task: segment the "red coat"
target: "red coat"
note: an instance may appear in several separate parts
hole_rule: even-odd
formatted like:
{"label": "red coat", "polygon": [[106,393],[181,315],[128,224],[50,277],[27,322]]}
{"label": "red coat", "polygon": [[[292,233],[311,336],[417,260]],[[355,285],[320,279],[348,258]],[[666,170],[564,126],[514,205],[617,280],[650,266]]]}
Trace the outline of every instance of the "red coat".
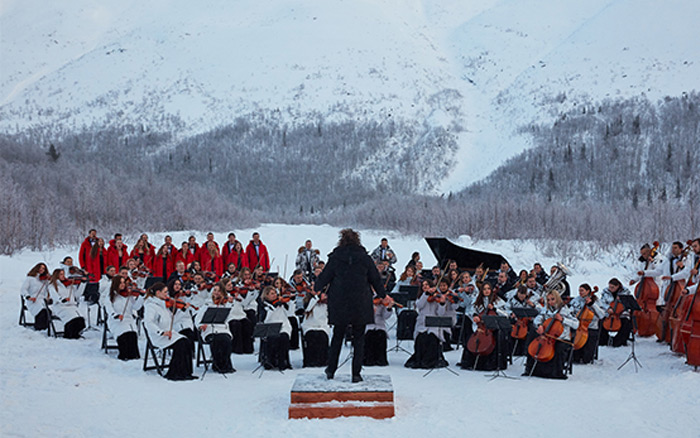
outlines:
{"label": "red coat", "polygon": [[[79,263],[81,268],[87,269],[87,261],[90,252],[92,248],[92,245],[88,237],[82,243],[79,250]],[[96,244],[96,239],[95,242]]]}
{"label": "red coat", "polygon": [[[222,244],[221,250],[221,254],[224,259],[224,260],[228,260],[228,257],[231,251],[229,248],[229,244],[228,240]],[[236,241],[233,246],[235,246]]]}
{"label": "red coat", "polygon": [[181,251],[178,252],[177,260],[182,261],[183,261],[186,267],[190,267],[189,266],[193,261],[195,261],[195,257],[193,253],[189,251],[188,250],[185,254]]}
{"label": "red coat", "polygon": [[213,260],[208,251],[203,251],[205,252],[200,252],[200,261],[203,271],[207,271],[214,272],[219,279],[223,275],[224,267],[224,261],[222,257],[217,253],[216,257]]}
{"label": "red coat", "polygon": [[87,264],[86,268],[85,268],[90,275],[90,281],[94,282],[99,281],[104,273],[106,266],[108,265],[107,260],[107,250],[103,249],[101,255],[99,252],[95,257],[91,257],[89,252],[87,258]]}
{"label": "red coat", "polygon": [[126,265],[126,261],[131,258],[130,254],[129,254],[127,245],[123,244],[122,247],[122,254],[121,258],[116,247],[115,240],[111,240],[110,245],[107,251],[107,262],[105,266],[113,265],[118,271],[120,267]]}
{"label": "red coat", "polygon": [[[207,241],[205,241],[197,250],[195,254],[195,260],[199,261],[202,266],[202,269],[206,271],[208,269],[204,269],[203,254],[206,253],[208,257]],[[219,244],[214,241],[215,246],[216,244],[217,251],[219,251]]]}
{"label": "red coat", "polygon": [[[238,252],[232,251],[234,252],[229,253],[225,261],[225,268],[227,268],[229,264],[233,263],[236,267],[236,270],[239,270],[244,267],[248,267],[248,259],[246,255],[245,251],[241,251],[240,258]],[[239,264],[239,258],[240,260],[240,267]]]}
{"label": "red coat", "polygon": [[152,272],[155,277],[162,277],[166,282],[169,277],[175,270],[175,263],[177,259],[177,253],[173,251],[169,256],[164,258],[157,255],[152,261]]}
{"label": "red coat", "polygon": [[150,270],[154,269],[153,268],[152,264],[153,258],[150,251],[146,250],[143,255],[143,259],[136,248],[134,248],[131,253],[130,256],[138,261],[139,260],[143,260],[144,263],[146,267]]}
{"label": "red coat", "polygon": [[269,271],[270,267],[270,262],[269,255],[266,248],[264,244],[260,240],[258,251],[259,249],[259,256],[256,252],[255,246],[252,239],[245,250],[248,260],[248,268],[253,269],[259,265],[263,267],[264,271]]}

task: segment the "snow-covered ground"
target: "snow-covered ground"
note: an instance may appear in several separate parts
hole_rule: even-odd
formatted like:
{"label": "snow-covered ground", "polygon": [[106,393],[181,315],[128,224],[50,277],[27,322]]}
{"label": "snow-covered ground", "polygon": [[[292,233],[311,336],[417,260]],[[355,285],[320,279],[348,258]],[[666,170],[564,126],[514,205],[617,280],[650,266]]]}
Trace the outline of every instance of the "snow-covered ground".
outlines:
{"label": "snow-covered ground", "polygon": [[[16,325],[19,307],[18,289],[27,271],[41,259],[53,267],[64,255],[77,253],[77,246],[41,253],[26,251],[11,257],[0,257],[0,435],[9,437],[68,436],[217,436],[240,434],[247,436],[382,436],[389,433],[410,437],[434,434],[447,437],[486,434],[490,436],[643,436],[698,436],[700,429],[699,400],[700,374],[692,371],[683,360],[649,338],[639,341],[636,352],[643,366],[636,374],[631,363],[618,372],[617,367],[627,358],[630,348],[601,348],[599,361],[594,365],[574,367],[574,374],[566,381],[521,378],[488,380],[490,373],[458,370],[459,377],[441,369],[424,378],[423,371],[403,368],[407,355],[401,352],[389,353],[390,367],[365,369],[364,373],[390,374],[394,384],[397,417],[387,420],[348,418],[329,420],[287,420],[288,395],[297,374],[311,372],[301,368],[301,352],[291,352],[293,370],[284,373],[266,372],[260,380],[250,372],[257,366],[255,356],[233,356],[236,373],[226,378],[209,372],[203,380],[173,383],[161,378],[154,372],[142,373],[140,361],[122,362],[100,351],[100,331],[86,331],[85,339],[74,341],[53,338]],[[325,256],[336,244],[338,228],[326,226],[294,226],[269,224],[258,228],[277,265],[283,270],[285,253],[290,255],[288,276],[296,249],[309,237]],[[585,281],[602,286],[612,276],[625,277],[625,262],[614,263],[614,256],[602,252],[597,260],[577,260],[570,281],[572,288]],[[477,242],[476,248],[499,251],[513,263],[515,269],[528,268],[537,260],[548,266],[555,261],[527,242]],[[386,234],[403,267],[413,250],[419,250],[427,266],[435,261],[421,237]],[[366,247],[371,250],[385,233],[370,231],[361,233]],[[506,372],[519,377],[523,370],[520,358]],[[457,364],[461,351],[445,353],[451,365]],[[236,231],[238,239],[245,240],[253,230]],[[190,233],[173,233],[175,243]],[[227,232],[216,233],[216,240],[223,241]],[[158,242],[163,235],[151,235],[151,241]],[[401,345],[412,351],[411,341]],[[349,373],[349,364],[338,372]],[[203,240],[205,233],[198,232],[198,240]],[[466,236],[459,243],[468,244]]]}

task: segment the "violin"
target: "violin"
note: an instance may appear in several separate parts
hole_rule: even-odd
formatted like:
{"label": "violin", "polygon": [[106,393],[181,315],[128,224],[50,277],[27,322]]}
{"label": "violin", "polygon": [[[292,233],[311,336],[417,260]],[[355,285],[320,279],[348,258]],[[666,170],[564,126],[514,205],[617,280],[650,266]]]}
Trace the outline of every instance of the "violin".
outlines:
{"label": "violin", "polygon": [[260,283],[254,280],[250,279],[246,280],[244,280],[242,284],[237,288],[241,291],[245,290],[246,292],[260,289]]}
{"label": "violin", "polygon": [[184,301],[178,299],[168,298],[165,301],[166,308],[175,309],[182,309],[191,308],[195,310],[196,311],[200,309],[198,307]]}
{"label": "violin", "polygon": [[387,295],[385,298],[381,298],[377,297],[373,299],[373,304],[376,305],[382,305],[389,308],[393,306],[395,306],[399,308],[403,308],[404,306],[400,304],[395,302],[391,297]]}
{"label": "violin", "polygon": [[544,330],[542,334],[532,341],[528,347],[528,354],[534,359],[539,362],[547,362],[553,359],[555,352],[555,343],[564,331],[563,323],[555,317],[560,314],[560,312],[563,306],[557,310],[555,316],[547,319],[542,326]]}
{"label": "violin", "polygon": [[[577,319],[579,320],[579,325],[573,343],[573,349],[578,350],[584,347],[588,340],[588,328],[595,316],[595,314],[588,304],[584,304],[584,305],[577,315]],[[592,294],[598,292],[598,286],[593,287]]]}
{"label": "violin", "polygon": [[122,291],[118,291],[117,293],[123,297],[136,297],[145,296],[146,292],[142,290],[133,288],[128,288]]}

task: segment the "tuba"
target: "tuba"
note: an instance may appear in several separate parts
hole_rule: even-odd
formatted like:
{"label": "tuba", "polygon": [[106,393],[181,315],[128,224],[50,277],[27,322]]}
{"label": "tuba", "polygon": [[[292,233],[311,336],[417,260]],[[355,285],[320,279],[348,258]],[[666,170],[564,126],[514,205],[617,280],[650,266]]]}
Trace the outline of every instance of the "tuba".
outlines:
{"label": "tuba", "polygon": [[561,263],[556,263],[556,271],[552,274],[548,280],[543,286],[545,292],[555,291],[562,295],[565,291],[566,288],[563,282],[567,276],[571,274],[570,270]]}

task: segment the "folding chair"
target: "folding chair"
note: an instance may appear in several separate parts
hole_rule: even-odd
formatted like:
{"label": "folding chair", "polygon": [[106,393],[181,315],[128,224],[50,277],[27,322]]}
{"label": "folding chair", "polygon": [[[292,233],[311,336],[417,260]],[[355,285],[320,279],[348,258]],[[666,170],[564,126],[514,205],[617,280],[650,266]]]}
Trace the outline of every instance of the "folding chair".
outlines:
{"label": "folding chair", "polygon": [[54,320],[58,320],[60,318],[55,317],[52,312],[50,308],[47,300],[44,301],[48,319],[48,327],[47,334],[50,338],[53,334],[54,338],[62,337],[65,331],[57,331],[54,324]]}
{"label": "folding chair", "polygon": [[[147,341],[144,356],[143,371],[156,370],[160,376],[164,376],[163,371],[169,367],[169,361],[166,363],[168,359],[168,353],[166,348],[165,350],[155,346],[151,341],[150,336],[145,324],[143,322],[143,330]],[[149,355],[154,365],[149,365]]]}
{"label": "folding chair", "polygon": [[24,296],[20,295],[21,301],[21,306],[19,318],[19,325],[25,327],[31,327],[35,324],[32,322],[27,322],[26,312],[28,311],[28,310]]}
{"label": "folding chair", "polygon": [[105,354],[109,354],[109,350],[118,350],[119,346],[115,343],[109,343],[109,339],[111,338],[115,340],[112,336],[108,335],[108,333],[112,334],[109,329],[107,320],[105,319],[103,322],[103,330],[101,348],[104,350]]}

